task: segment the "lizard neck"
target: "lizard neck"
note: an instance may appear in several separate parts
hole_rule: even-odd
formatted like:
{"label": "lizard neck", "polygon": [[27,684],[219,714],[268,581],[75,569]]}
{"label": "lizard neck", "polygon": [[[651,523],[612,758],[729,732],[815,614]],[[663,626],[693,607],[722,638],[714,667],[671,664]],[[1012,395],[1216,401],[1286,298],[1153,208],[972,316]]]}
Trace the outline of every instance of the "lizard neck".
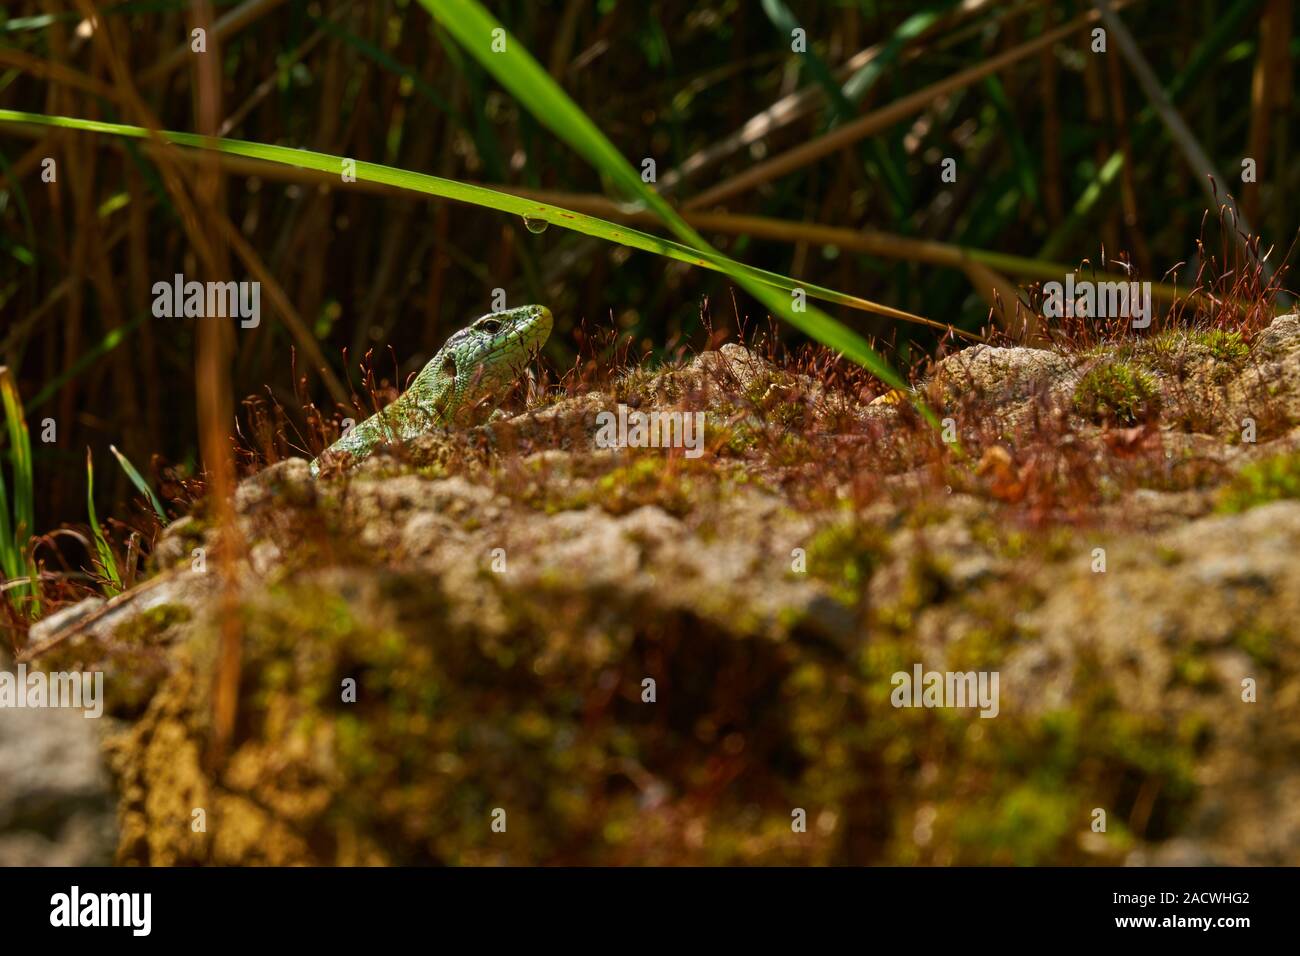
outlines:
{"label": "lizard neck", "polygon": [[[451,423],[454,414],[455,378],[442,375],[419,375],[412,384],[390,407],[401,419],[408,420],[417,428],[417,435],[432,426],[445,426]],[[401,435],[406,440],[415,435]]]}

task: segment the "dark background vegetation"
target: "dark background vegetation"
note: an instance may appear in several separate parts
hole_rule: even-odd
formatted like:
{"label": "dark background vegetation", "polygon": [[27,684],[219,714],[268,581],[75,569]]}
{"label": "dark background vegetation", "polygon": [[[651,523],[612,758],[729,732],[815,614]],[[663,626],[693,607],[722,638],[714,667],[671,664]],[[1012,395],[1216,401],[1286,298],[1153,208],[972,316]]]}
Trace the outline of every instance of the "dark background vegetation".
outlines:
{"label": "dark background vegetation", "polygon": [[[756,0],[521,0],[488,4],[636,166],[654,158],[660,187],[687,211],[754,216],[812,227],[810,233],[716,221],[705,235],[734,258],[974,331],[989,323],[988,281],[1026,285],[1084,261],[1130,260],[1145,278],[1193,282],[1201,265],[1198,240],[1217,250],[1225,242],[1196,172],[1154,113],[1112,39],[1104,56],[1089,52],[1089,25],[1042,49],[1023,45],[1093,8],[1084,2],[760,2]],[[113,443],[174,498],[180,487],[166,478],[198,471],[196,362],[201,351],[196,320],[152,318],[150,286],[179,272],[198,278],[194,234],[228,250],[227,223],[284,291],[300,333],[263,292],[261,327],[232,330],[231,395],[275,398],[296,416],[307,397],[328,410],[341,395],[318,372],[325,363],[347,393],[362,383],[358,365],[373,348],[376,379],[392,381],[419,368],[451,332],[490,308],[493,288],[507,288],[510,304],[546,302],[558,320],[545,359],[559,375],[622,334],[636,354],[699,346],[766,317],[723,276],[560,231],[531,232],[522,222],[485,209],[341,184],[335,179],[225,157],[207,187],[191,159],[163,170],[147,144],[82,133],[0,123],[0,362],[14,368],[33,432],[39,530],[85,520],[85,447],[94,449],[100,510],[140,523],[139,497],[106,452]],[[301,147],[463,180],[530,190],[612,219],[598,174],[522,110],[412,1],[99,3],[100,43],[83,26],[89,4],[22,0],[0,14],[0,108],[142,124],[141,103],[163,127]],[[1236,196],[1276,268],[1294,239],[1300,170],[1292,89],[1300,41],[1293,0],[1136,0],[1119,7],[1158,80]],[[714,202],[710,194],[757,164],[920,92],[925,103],[875,132]],[[939,344],[935,331],[836,308],[905,367]],[[1022,257],[992,272],[953,265],[961,247]],[[179,175],[194,199],[195,221],[187,231],[165,178]],[[207,61],[189,52],[190,29],[210,24]],[[809,56],[791,53],[788,16],[807,30]],[[1006,67],[965,82],[962,72],[1006,53]],[[1240,184],[1242,157],[1258,160],[1259,185]],[[864,244],[855,249],[822,228],[856,230]],[[228,251],[232,278],[252,278],[243,258]],[[41,420],[56,419],[59,442],[40,442]],[[40,181],[42,158],[57,159],[57,183]],[[957,159],[957,183],[940,181],[942,158]],[[1099,184],[1099,172],[1119,152],[1121,173]],[[128,99],[117,67],[129,74],[138,103]]]}

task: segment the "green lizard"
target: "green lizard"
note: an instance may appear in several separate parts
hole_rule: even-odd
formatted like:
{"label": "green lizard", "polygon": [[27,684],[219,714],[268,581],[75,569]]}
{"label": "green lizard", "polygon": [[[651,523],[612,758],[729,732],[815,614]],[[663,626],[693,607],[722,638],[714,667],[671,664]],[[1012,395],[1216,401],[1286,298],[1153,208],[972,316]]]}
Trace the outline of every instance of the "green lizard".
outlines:
{"label": "green lizard", "polygon": [[346,452],[354,463],[367,457],[385,443],[410,440],[437,427],[453,425],[470,407],[517,379],[533,356],[548,339],[553,324],[552,313],[544,306],[530,305],[482,316],[467,327],[453,334],[402,395],[383,409],[354,427],[311,462],[311,475],[318,476],[321,462]]}

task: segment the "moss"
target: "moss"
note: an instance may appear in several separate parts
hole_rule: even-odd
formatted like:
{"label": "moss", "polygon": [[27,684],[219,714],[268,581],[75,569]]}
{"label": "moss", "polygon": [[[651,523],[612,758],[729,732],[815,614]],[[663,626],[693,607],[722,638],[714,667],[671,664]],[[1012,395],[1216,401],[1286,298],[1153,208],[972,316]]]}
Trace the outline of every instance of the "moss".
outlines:
{"label": "moss", "polygon": [[922,529],[944,524],[951,519],[953,512],[946,500],[920,500],[910,507],[901,515],[905,527],[913,529]]}
{"label": "moss", "polygon": [[999,794],[997,801],[979,801],[959,814],[955,837],[963,852],[1004,865],[1032,866],[1052,858],[1072,827],[1077,826],[1070,797],[1053,788],[1023,784]]}
{"label": "moss", "polygon": [[1250,350],[1241,332],[1218,329],[1211,329],[1195,333],[1192,338],[1196,343],[1206,348],[1216,360],[1239,365],[1249,354]]}
{"label": "moss", "polygon": [[766,410],[766,419],[786,428],[804,428],[808,418],[808,411],[806,405],[801,401],[784,401],[775,404]]}
{"label": "moss", "polygon": [[[1169,827],[1188,797],[1185,776],[1194,739],[1183,725],[1117,714],[1117,695],[1104,670],[1080,673],[1077,706],[1038,718],[1005,707],[996,721],[966,712],[893,708],[889,676],[919,659],[910,635],[880,630],[849,660],[768,638],[744,620],[722,631],[688,612],[679,620],[586,592],[569,579],[521,593],[488,575],[505,616],[498,630],[452,619],[449,598],[422,576],[347,573],[318,582],[301,577],[267,588],[244,607],[244,673],[236,747],[221,789],[241,798],[212,806],[219,840],[198,844],[146,802],[127,808],[132,831],[149,830],[155,843],[140,863],[178,853],[178,862],[369,863],[484,862],[904,863],[1021,864],[1080,862],[1079,840],[1094,805],[1126,820],[1143,787],[1156,794],[1146,834]],[[165,763],[163,751],[199,749],[211,676],[201,670],[172,689],[194,688],[188,710],[156,709],[125,759],[143,796],[164,784],[146,775]],[[847,514],[809,542],[809,571],[820,571],[855,602],[884,553],[883,532]],[[949,665],[961,669],[992,667],[1005,660],[1013,612],[1005,612],[957,640]],[[934,605],[939,565],[919,557],[912,565],[909,604]],[[658,678],[661,697],[655,707],[640,701],[642,675]],[[808,808],[808,833],[791,836],[789,807]],[[731,767],[729,786],[718,792],[708,767],[722,759]],[[509,832],[494,835],[487,823],[494,807],[508,808]],[[933,811],[933,838],[926,850],[913,835]],[[295,837],[234,842],[233,834],[278,834],[287,826]],[[356,680],[356,703],[341,700],[342,681]],[[993,615],[1001,599],[991,594],[980,616]],[[200,662],[214,658],[211,633]]]}
{"label": "moss", "polygon": [[110,640],[102,640],[85,631],[57,644],[33,663],[46,672],[75,671],[104,673],[105,712],[115,717],[130,718],[142,713],[168,671],[166,654],[168,646],[193,615],[188,607],[172,603],[163,603],[136,614],[116,628]]}
{"label": "moss", "polygon": [[1084,375],[1077,385],[1073,397],[1075,410],[1085,418],[1102,423],[1131,425],[1150,420],[1159,411],[1159,396],[1155,381],[1151,375],[1129,362],[1114,361],[1100,364]]}
{"label": "moss", "polygon": [[[1196,795],[1197,761],[1220,733],[1219,695],[1185,691],[1213,686],[1205,654],[1135,643],[1141,674],[1090,659],[1087,623],[1064,622],[1086,638],[1037,648],[1029,611],[1087,567],[1090,533],[1057,523],[1067,496],[990,507],[948,497],[928,455],[930,432],[895,429],[841,444],[780,434],[797,396],[760,382],[743,395],[710,392],[709,445],[724,455],[695,462],[657,450],[588,454],[577,430],[537,457],[544,439],[483,452],[459,443],[439,467],[494,487],[520,511],[598,507],[617,514],[651,503],[682,517],[686,547],[717,539],[727,548],[766,535],[767,548],[736,548],[735,576],[698,593],[668,548],[644,548],[644,570],[663,586],[596,585],[560,565],[507,576],[455,566],[485,537],[472,502],[455,514],[472,547],[415,563],[384,547],[347,545],[380,516],[332,498],[295,513],[275,512],[284,566],[243,593],[244,661],[232,755],[211,796],[213,839],[191,849],[189,829],[175,825],[203,796],[159,810],[175,786],[158,771],[207,743],[216,638],[202,617],[187,625],[164,609],[117,653],[134,669],[148,643],[179,629],[194,639],[149,646],[163,690],[144,714],[128,754],[127,819],[154,842],[138,862],[693,864],[1065,864],[1120,861],[1127,846],[1177,834]],[[1188,345],[1186,332],[1107,351],[1081,396],[1102,421],[1124,422],[1154,393],[1152,356]],[[891,676],[921,661],[927,669],[1002,671],[998,719],[966,710],[893,707]],[[1288,653],[1279,619],[1261,609],[1261,621],[1234,632],[1233,643],[1261,663]],[[890,532],[942,523],[968,531],[973,543],[936,533],[932,550],[890,557]],[[1168,664],[1179,689],[1149,711],[1125,692]],[[774,543],[807,529],[807,575],[822,582],[809,596]],[[765,490],[776,504],[744,518],[719,507],[740,483]],[[632,374],[623,388],[677,395],[690,379]],[[1134,482],[1110,461],[1096,491],[1121,498]],[[1094,428],[1074,433],[1062,469],[1086,460]],[[917,491],[873,482],[917,470]],[[808,832],[791,833],[790,807],[807,808]],[[508,833],[489,830],[493,807],[509,810]],[[1096,807],[1109,814],[1108,834],[1088,830]],[[1011,686],[1014,675],[1040,677],[1043,691]],[[1038,451],[1008,426],[1007,447]],[[1157,547],[1152,560],[1169,568],[1180,555]],[[644,678],[657,680],[658,701],[641,700]],[[752,599],[769,582],[780,607]],[[345,680],[357,682],[356,703],[340,699]],[[836,503],[850,493],[873,517]],[[195,759],[196,788],[210,782]]]}
{"label": "moss", "polygon": [[861,599],[867,583],[882,559],[885,548],[885,538],[880,530],[853,519],[833,524],[819,531],[808,544],[806,551],[808,571],[811,575],[830,584],[834,598],[848,606],[856,606]]}
{"label": "moss", "polygon": [[872,609],[873,624],[881,629],[903,637],[914,632],[919,614],[929,608],[943,604],[955,596],[951,575],[951,565],[948,558],[919,550],[907,560],[905,573],[892,592],[892,600]]}
{"label": "moss", "polygon": [[1185,359],[1207,354],[1214,359],[1230,366],[1239,366],[1249,354],[1250,349],[1241,332],[1218,329],[1189,330],[1185,328],[1171,328],[1134,343],[1104,346],[1085,353],[1090,359],[1135,364],[1144,369],[1176,373]]}
{"label": "moss", "polygon": [[1119,361],[1126,361],[1134,357],[1138,350],[1138,343],[1129,341],[1104,341],[1078,351],[1078,357],[1089,362],[1095,362],[1104,360]]}
{"label": "moss", "polygon": [[[1110,677],[1093,662],[1078,668],[1070,707],[1033,715],[1018,712],[1005,702],[997,720],[984,720],[959,710],[934,711],[929,721],[908,731],[912,753],[938,771],[925,796],[929,852],[916,851],[917,816],[896,815],[899,827],[892,855],[895,862],[920,863],[1023,865],[1117,862],[1134,839],[1124,826],[1138,808],[1139,837],[1160,839],[1180,822],[1195,793],[1191,775],[1196,748],[1204,745],[1203,725],[1124,713]],[[1084,840],[1097,808],[1105,810],[1110,822],[1106,836],[1094,842]],[[880,715],[884,733],[900,735],[899,720]],[[948,754],[961,752],[961,769],[947,769]]]}
{"label": "moss", "polygon": [[1257,665],[1270,668],[1277,660],[1277,648],[1284,645],[1282,634],[1273,628],[1253,622],[1232,633],[1232,642],[1246,652]]}
{"label": "moss", "polygon": [[1027,537],[1023,532],[1016,530],[1011,530],[1004,537],[1002,553],[1006,557],[1014,559],[1024,555],[1028,544]]}
{"label": "moss", "polygon": [[1219,494],[1217,510],[1223,513],[1238,513],[1260,505],[1279,500],[1300,498],[1300,452],[1289,452],[1249,464],[1242,468]]}
{"label": "moss", "polygon": [[1164,330],[1146,340],[1146,351],[1160,359],[1165,359],[1177,353],[1186,344],[1186,337],[1182,329],[1174,328]]}
{"label": "moss", "polygon": [[1005,660],[1009,646],[1014,640],[1014,630],[1004,616],[1000,615],[998,622],[990,627],[975,627],[968,631],[946,651],[945,664],[948,669],[960,672],[996,668]]}
{"label": "moss", "polygon": [[591,490],[591,501],[612,514],[623,514],[645,505],[653,504],[678,517],[690,512],[695,496],[696,489],[690,477],[689,459],[682,459],[674,465],[665,453],[639,455],[632,463],[616,469],[600,478]]}
{"label": "moss", "polygon": [[1184,561],[1184,557],[1181,551],[1175,548],[1165,545],[1157,545],[1155,552],[1155,557],[1163,566],[1170,567],[1176,567]]}
{"label": "moss", "polygon": [[1214,688],[1217,682],[1209,663],[1204,657],[1188,649],[1176,655],[1173,662],[1175,679],[1179,682],[1193,688],[1201,690],[1208,690]]}
{"label": "moss", "polygon": [[787,428],[796,428],[805,425],[807,410],[801,390],[785,376],[770,374],[756,375],[748,381],[740,396],[746,406],[757,411],[765,421]]}
{"label": "moss", "polygon": [[1072,529],[1064,527],[1050,529],[1046,538],[1043,551],[1045,559],[1050,562],[1057,562],[1062,561],[1073,555],[1075,548],[1075,535]]}
{"label": "moss", "polygon": [[126,643],[142,645],[152,645],[172,627],[189,621],[192,617],[192,611],[186,606],[170,603],[163,603],[152,607],[135,616],[117,628],[114,634],[114,639]]}
{"label": "moss", "polygon": [[759,435],[752,423],[746,419],[731,423],[714,421],[714,417],[711,413],[706,421],[713,446],[736,457],[744,457],[758,448]]}
{"label": "moss", "polygon": [[551,482],[538,475],[520,484],[498,488],[532,508],[550,514],[596,506],[613,515],[622,515],[646,505],[655,505],[675,516],[681,517],[695,510],[704,498],[712,498],[719,483],[718,471],[710,461],[673,456],[663,450],[650,450],[643,453],[632,454],[628,462],[589,476],[573,476],[559,482]]}

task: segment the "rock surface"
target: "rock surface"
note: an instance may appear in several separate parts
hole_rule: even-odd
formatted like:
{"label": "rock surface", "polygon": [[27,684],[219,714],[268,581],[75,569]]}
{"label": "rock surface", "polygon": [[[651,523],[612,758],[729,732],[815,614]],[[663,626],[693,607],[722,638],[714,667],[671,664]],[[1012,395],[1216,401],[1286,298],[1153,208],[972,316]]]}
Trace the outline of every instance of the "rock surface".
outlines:
{"label": "rock surface", "polygon": [[[1086,355],[979,347],[943,359],[922,394],[956,422],[965,457],[955,456],[905,405],[877,405],[732,345],[661,372],[637,371],[602,390],[571,396],[459,434],[435,434],[344,474],[311,481],[304,461],[284,461],[243,482],[237,494],[240,574],[224,601],[212,570],[194,570],[193,547],[219,548],[216,533],[199,518],[175,525],[154,552],[163,582],[142,605],[49,650],[46,666],[97,665],[118,676],[110,699],[125,724],[108,749],[120,796],[119,863],[568,863],[1300,863],[1300,578],[1293,565],[1300,548],[1300,322],[1286,316],[1246,343],[1207,334],[1159,337]],[[641,410],[703,410],[708,452],[697,460],[663,448],[594,449],[595,412],[620,402]],[[997,717],[973,709],[894,707],[895,675],[924,670],[998,674]],[[241,631],[240,715],[224,758],[213,761],[213,685],[223,621],[234,612]],[[1122,374],[1088,377],[1093,368],[1120,364]]]}
{"label": "rock surface", "polygon": [[[117,841],[114,810],[116,799],[101,750],[100,720],[87,719],[77,711],[0,707],[0,866],[103,866],[112,862]],[[16,673],[13,661],[0,652],[0,671]]]}

